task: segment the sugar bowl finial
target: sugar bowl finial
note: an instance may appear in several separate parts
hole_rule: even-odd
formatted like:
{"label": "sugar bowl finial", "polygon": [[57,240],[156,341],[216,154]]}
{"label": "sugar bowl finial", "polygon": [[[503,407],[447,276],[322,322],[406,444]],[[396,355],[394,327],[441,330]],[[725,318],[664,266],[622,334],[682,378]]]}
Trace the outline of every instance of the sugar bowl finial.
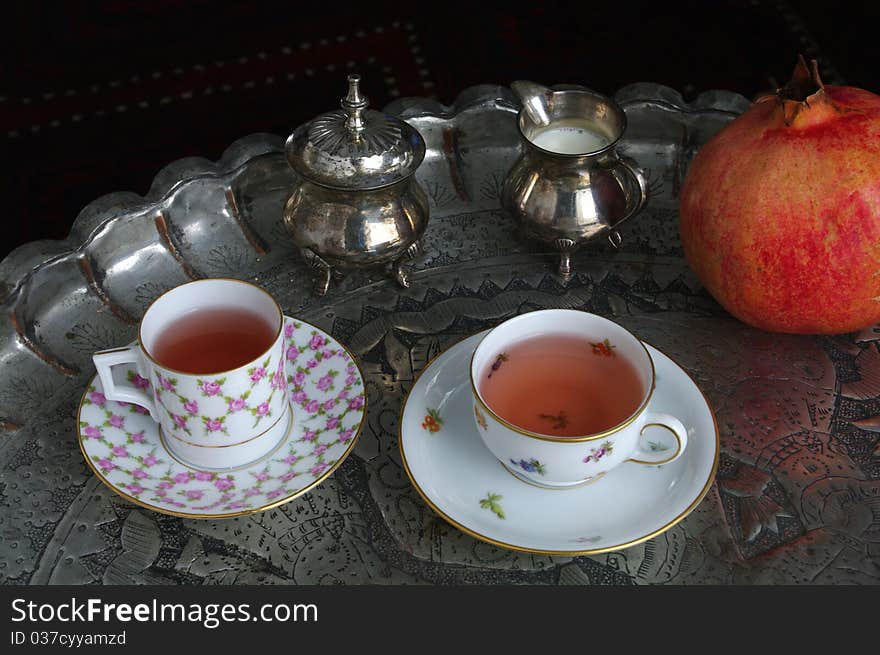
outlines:
{"label": "sugar bowl finial", "polygon": [[359,86],[361,78],[359,74],[352,74],[347,77],[349,88],[347,96],[340,101],[341,107],[347,112],[346,126],[351,132],[357,135],[364,130],[365,126],[363,118],[363,113],[368,105],[368,98],[361,93]]}

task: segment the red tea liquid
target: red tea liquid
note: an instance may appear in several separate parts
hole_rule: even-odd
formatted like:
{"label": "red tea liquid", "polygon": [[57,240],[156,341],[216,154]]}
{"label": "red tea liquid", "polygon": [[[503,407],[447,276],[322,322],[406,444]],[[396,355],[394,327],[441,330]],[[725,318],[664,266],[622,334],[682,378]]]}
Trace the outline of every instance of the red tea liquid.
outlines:
{"label": "red tea liquid", "polygon": [[593,343],[585,339],[564,335],[548,335],[525,340],[514,344],[481,373],[477,384],[483,399],[494,412],[508,422],[529,431],[552,436],[586,436],[614,427],[632,415],[642,402],[645,391],[634,366],[616,352],[612,342]]}
{"label": "red tea liquid", "polygon": [[236,308],[210,308],[191,312],[176,320],[163,329],[151,351],[152,356],[163,366],[179,371],[196,374],[218,373],[237,368],[255,359],[268,350],[277,335],[277,330],[260,316],[253,312]]}

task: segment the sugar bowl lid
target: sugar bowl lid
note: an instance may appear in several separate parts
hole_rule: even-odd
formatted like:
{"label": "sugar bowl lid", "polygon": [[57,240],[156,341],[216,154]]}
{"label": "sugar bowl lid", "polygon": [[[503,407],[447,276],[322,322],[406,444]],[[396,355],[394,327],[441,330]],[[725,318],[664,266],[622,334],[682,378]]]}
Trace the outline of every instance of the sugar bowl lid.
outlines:
{"label": "sugar bowl lid", "polygon": [[403,121],[378,111],[367,109],[368,100],[359,90],[360,75],[348,75],[349,90],[346,97],[341,100],[341,109],[325,113],[297,128],[287,139],[285,150],[289,165],[300,175],[318,185],[343,190],[368,190],[387,186],[411,176],[423,160],[425,153],[425,143],[419,132]]}

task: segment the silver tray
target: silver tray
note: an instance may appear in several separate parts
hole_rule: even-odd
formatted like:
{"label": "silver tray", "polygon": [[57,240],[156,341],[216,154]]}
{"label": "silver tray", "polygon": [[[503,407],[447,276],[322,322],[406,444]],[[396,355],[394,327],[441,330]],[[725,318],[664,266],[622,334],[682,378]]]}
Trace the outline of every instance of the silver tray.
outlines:
{"label": "silver tray", "polygon": [[[880,361],[875,330],[843,337],[803,337],[768,334],[748,328],[726,315],[699,286],[682,259],[677,233],[677,196],[687,164],[704,141],[749,105],[745,98],[728,92],[706,92],[689,105],[671,88],[638,83],[616,93],[630,122],[623,150],[648,169],[651,195],[647,210],[623,229],[621,250],[600,244],[581,249],[574,261],[576,276],[565,286],[553,275],[554,255],[516,239],[509,220],[499,211],[499,184],[519,151],[513,94],[502,86],[468,88],[450,108],[426,99],[400,99],[385,109],[413,124],[427,140],[428,153],[418,175],[430,195],[432,217],[410,290],[402,290],[379,274],[353,272],[319,301],[310,295],[310,273],[286,238],[279,218],[293,176],[282,155],[283,137],[261,134],[237,141],[217,163],[195,158],[178,161],[159,172],[147,196],[113,192],[84,208],[65,241],[28,243],[0,262],[0,467],[0,582],[8,584],[79,583],[726,583],[871,583],[880,579],[879,459]],[[677,360],[700,384],[717,413],[722,449],[716,484],[690,517],[652,540],[619,552],[571,558],[511,552],[476,540],[445,523],[423,503],[407,479],[398,456],[396,429],[399,405],[416,374],[430,358],[458,339],[524,310],[539,307],[580,307],[611,316]],[[261,514],[225,520],[191,520],[156,514],[123,501],[91,475],[75,442],[75,411],[83,388],[94,371],[89,355],[97,349],[130,341],[145,306],[162,291],[193,278],[220,275],[252,279],[274,293],[286,311],[319,325],[347,344],[362,360],[369,393],[369,422],[353,455],[323,484],[295,501]]]}

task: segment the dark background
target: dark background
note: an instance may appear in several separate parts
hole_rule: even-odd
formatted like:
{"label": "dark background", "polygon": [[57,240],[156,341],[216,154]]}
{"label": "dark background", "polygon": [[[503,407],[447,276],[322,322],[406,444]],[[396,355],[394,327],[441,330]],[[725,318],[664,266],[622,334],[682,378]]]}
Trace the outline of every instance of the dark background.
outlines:
{"label": "dark background", "polygon": [[710,2],[431,3],[250,2],[100,0],[62,3],[26,2],[6,4],[0,75],[0,186],[5,210],[0,257],[21,243],[40,238],[64,238],[79,211],[96,197],[119,190],[145,194],[156,172],[175,159],[199,154],[215,161],[232,141],[257,131],[285,135],[316,114],[336,107],[348,72],[358,71],[374,108],[401,96],[431,96],[448,105],[468,85],[530,79],[544,84],[581,83],[608,94],[634,81],[668,84],[690,99],[704,90],[725,88],[750,96],[786,82],[799,53],[818,59],[825,82],[858,86],[880,93],[880,3],[778,2],[767,0],[722,0]]}

